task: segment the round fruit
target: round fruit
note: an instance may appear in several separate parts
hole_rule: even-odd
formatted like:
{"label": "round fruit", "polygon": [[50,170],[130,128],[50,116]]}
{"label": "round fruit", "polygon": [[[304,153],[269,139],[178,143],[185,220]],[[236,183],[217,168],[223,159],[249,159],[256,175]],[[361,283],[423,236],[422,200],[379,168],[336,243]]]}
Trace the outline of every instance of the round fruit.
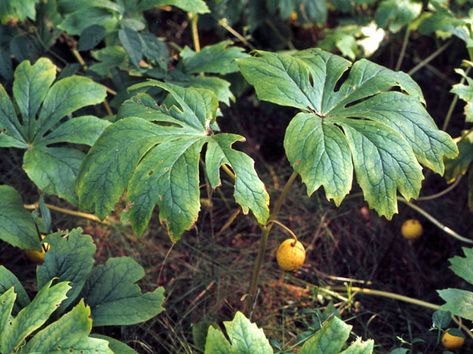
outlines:
{"label": "round fruit", "polygon": [[455,331],[455,332],[447,330],[443,335],[442,338],[442,345],[443,345],[445,349],[457,349],[463,346],[465,339],[460,332]]}
{"label": "round fruit", "polygon": [[[31,261],[38,264],[42,264],[44,262],[44,258],[46,253],[49,249],[49,247],[50,247],[48,243],[43,243],[41,247],[41,251],[39,251],[31,249],[25,250],[25,253],[28,258]],[[41,239],[45,239],[45,235],[41,235]]]}
{"label": "round fruit", "polygon": [[301,242],[292,239],[287,239],[281,243],[278,249],[276,254],[277,262],[279,266],[282,270],[288,271],[292,271],[296,270],[301,267],[304,263],[305,259],[305,249]]}
{"label": "round fruit", "polygon": [[405,239],[412,240],[419,238],[422,234],[423,232],[423,228],[419,220],[415,219],[408,219],[402,224],[401,231],[402,234]]}

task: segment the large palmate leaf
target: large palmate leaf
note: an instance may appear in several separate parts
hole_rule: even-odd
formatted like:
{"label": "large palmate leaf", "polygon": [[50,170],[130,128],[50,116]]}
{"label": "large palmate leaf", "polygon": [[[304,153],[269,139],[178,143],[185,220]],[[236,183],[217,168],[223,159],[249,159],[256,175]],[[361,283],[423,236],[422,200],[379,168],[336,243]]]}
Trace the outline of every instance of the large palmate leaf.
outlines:
{"label": "large palmate leaf", "polygon": [[16,68],[13,85],[13,103],[4,88],[0,85],[0,147],[12,147],[26,150],[23,167],[30,178],[43,192],[56,195],[75,204],[74,182],[84,154],[76,148],[48,146],[59,143],[67,143],[91,145],[109,123],[94,116],[87,116],[71,118],[72,113],[81,108],[102,102],[106,95],[105,88],[86,77],[72,76],[65,78],[54,83],[56,76],[56,67],[49,59],[41,58],[33,65],[28,61],[23,62]]}
{"label": "large palmate leaf", "polygon": [[57,279],[60,281],[68,281],[71,287],[67,295],[67,299],[61,305],[62,310],[70,305],[77,297],[80,293],[92,270],[94,263],[94,257],[96,248],[91,237],[87,235],[83,235],[81,229],[75,229],[65,235],[60,232],[48,235],[45,241],[49,244],[50,248],[45,255],[43,264],[37,268],[36,278],[38,287],[43,286],[52,279]]}
{"label": "large palmate leaf", "polygon": [[152,80],[135,86],[135,88],[154,86],[168,91],[169,95],[162,105],[157,105],[151,97],[141,93],[123,104],[119,115],[122,119],[107,128],[87,156],[82,166],[77,188],[81,207],[93,211],[102,218],[112,211],[122,195],[126,191],[129,204],[128,216],[136,233],[141,235],[146,228],[156,204],[159,208],[159,216],[161,223],[165,225],[173,242],[179,239],[183,232],[191,228],[197,219],[200,208],[199,173],[199,163],[203,146],[207,144],[205,159],[205,170],[212,187],[216,189],[220,184],[220,167],[225,164],[232,168],[236,178],[234,196],[244,212],[252,211],[259,223],[265,224],[269,215],[268,209],[269,197],[254,168],[254,162],[249,156],[232,148],[233,143],[244,140],[238,135],[213,132],[217,110],[217,98],[209,91],[204,89],[186,88]]}
{"label": "large palmate leaf", "polygon": [[0,240],[4,241],[16,247],[24,249],[31,249],[40,250],[41,245],[39,239],[34,220],[30,212],[24,209],[21,197],[15,189],[6,185],[0,185]]}
{"label": "large palmate leaf", "polygon": [[[457,147],[448,134],[439,130],[423,105],[424,101],[420,88],[407,74],[393,71],[363,59],[352,64],[343,58],[318,49],[307,49],[291,55],[259,52],[257,57],[239,60],[241,71],[248,82],[254,86],[259,99],[301,110],[290,123],[287,129],[284,144],[287,156],[295,171],[300,174],[307,187],[309,195],[322,186],[328,199],[333,199],[338,206],[351,189],[354,170],[358,182],[369,205],[388,218],[397,212],[397,194],[398,190],[406,199],[417,198],[423,178],[421,164],[439,173],[444,173],[444,157],[456,157]],[[342,75],[350,68],[346,81],[340,82]]]}
{"label": "large palmate leaf", "polygon": [[[437,291],[441,298],[446,302],[441,308],[449,311],[453,314],[469,320],[473,320],[473,292],[461,289],[445,289]],[[465,257],[456,256],[450,259],[450,267],[455,274],[469,283],[473,285],[473,248],[463,248],[463,250]]]}
{"label": "large palmate leaf", "polygon": [[121,257],[117,258],[109,258],[105,265],[96,266],[84,287],[82,294],[87,304],[91,307],[94,326],[127,325],[135,324],[146,321],[156,316],[163,311],[162,305],[164,301],[164,289],[161,287],[152,292],[142,293],[140,287],[135,283],[145,276],[144,270],[138,263],[131,258],[127,257]]}

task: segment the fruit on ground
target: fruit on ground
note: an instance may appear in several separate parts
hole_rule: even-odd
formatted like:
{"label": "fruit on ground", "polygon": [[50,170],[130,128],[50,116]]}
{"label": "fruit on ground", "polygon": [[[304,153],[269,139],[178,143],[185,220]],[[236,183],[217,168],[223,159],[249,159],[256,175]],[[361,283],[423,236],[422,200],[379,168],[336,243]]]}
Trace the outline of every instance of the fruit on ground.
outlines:
{"label": "fruit on ground", "polygon": [[464,336],[460,333],[455,332],[447,330],[443,335],[442,338],[442,345],[443,345],[445,349],[457,349],[463,346],[465,340]]}
{"label": "fruit on ground", "polygon": [[402,224],[401,231],[403,237],[408,240],[413,240],[418,238],[422,235],[423,231],[423,229],[422,225],[419,220],[415,219],[408,219]]}
{"label": "fruit on ground", "polygon": [[298,269],[304,264],[305,258],[305,249],[301,242],[294,240],[296,239],[290,238],[292,239],[287,239],[281,243],[278,249],[276,254],[277,262],[279,266],[282,270],[289,271],[293,271]]}
{"label": "fruit on ground", "polygon": [[[28,258],[28,259],[34,263],[41,264],[44,262],[44,258],[46,253],[49,248],[49,244],[47,243],[43,243],[40,251],[29,249],[30,250],[25,250],[25,253]],[[41,235],[41,239],[45,239],[45,235]]]}

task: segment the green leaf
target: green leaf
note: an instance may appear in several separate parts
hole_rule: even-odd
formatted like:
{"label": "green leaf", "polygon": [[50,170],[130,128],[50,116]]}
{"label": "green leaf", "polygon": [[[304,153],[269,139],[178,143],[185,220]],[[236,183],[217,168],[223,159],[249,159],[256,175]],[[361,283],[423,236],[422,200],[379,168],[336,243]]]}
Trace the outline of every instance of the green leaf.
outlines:
{"label": "green leaf", "polygon": [[83,297],[92,310],[93,326],[130,325],[140,323],[148,320],[154,317],[163,311],[164,289],[161,287],[152,292],[142,294],[140,287],[135,283],[143,278],[145,274],[143,268],[135,261],[131,258],[127,257],[109,258],[106,263],[95,268],[86,283],[83,290]]}
{"label": "green leaf", "polygon": [[[284,142],[287,156],[295,171],[300,174],[310,194],[322,185],[328,198],[339,204],[350,190],[353,177],[353,163],[357,179],[370,206],[389,219],[397,210],[397,190],[407,199],[418,197],[422,181],[421,164],[440,174],[444,173],[444,158],[454,158],[459,151],[449,135],[439,130],[423,106],[424,101],[420,87],[405,73],[395,72],[364,59],[358,61],[353,64],[342,58],[317,49],[308,49],[291,54],[278,54],[258,51],[258,56],[238,61],[242,72],[247,81],[254,86],[259,99],[296,108],[304,112],[297,115],[289,125]],[[345,82],[339,82],[342,76],[351,67]]]}
{"label": "green leaf", "polygon": [[342,348],[349,336],[352,326],[346,324],[340,319],[334,316],[333,318],[325,322],[320,330],[308,340],[304,344],[299,353],[300,354],[338,354]]}
{"label": "green leaf", "polygon": [[110,123],[109,121],[92,116],[81,116],[70,119],[63,123],[56,129],[47,134],[44,138],[43,143],[47,145],[59,143],[63,143],[82,144],[92,146]]}
{"label": "green leaf", "polygon": [[221,330],[210,327],[208,333],[205,346],[205,354],[222,354],[226,353],[239,354],[267,354],[274,353],[262,329],[258,328],[256,324],[250,322],[241,312],[237,312],[233,320],[231,321],[224,322],[224,324],[229,340],[226,339]]}
{"label": "green leaf", "polygon": [[361,338],[357,338],[356,341],[351,344],[347,349],[340,353],[341,354],[369,354],[373,353],[374,342],[373,340],[363,341],[362,342]]}
{"label": "green leaf", "polygon": [[106,98],[106,91],[104,87],[94,82],[89,78],[77,76],[71,76],[56,82],[51,88],[45,98],[39,116],[39,123],[41,127],[37,134],[45,133],[53,127],[65,116],[81,108],[100,103]]}
{"label": "green leaf", "polygon": [[205,46],[199,53],[194,52],[186,46],[181,54],[182,57],[184,52],[185,54],[181,63],[184,67],[184,71],[188,73],[214,73],[222,75],[239,71],[236,59],[249,57],[243,52],[243,48],[231,46],[232,42],[228,40],[212,45]]}
{"label": "green leaf", "polygon": [[158,0],[154,1],[155,6],[162,6],[171,5],[179,8],[187,12],[190,12],[198,14],[202,14],[210,12],[210,11],[206,4],[204,0]]}
{"label": "green leaf", "polygon": [[21,125],[18,119],[13,105],[7,93],[2,85],[0,83],[0,121],[1,137],[5,134],[12,137],[17,141],[23,143],[27,146],[26,135],[24,129]]}
{"label": "green leaf", "polygon": [[13,273],[3,266],[0,266],[0,295],[6,292],[11,288],[14,288],[16,299],[15,309],[20,308],[27,306],[30,302],[29,297],[24,288],[18,279]]}
{"label": "green leaf", "polygon": [[383,0],[376,11],[375,16],[375,20],[379,27],[388,28],[392,32],[398,32],[402,27],[407,25],[420,15],[422,8],[422,3],[415,0]]}
{"label": "green leaf", "polygon": [[31,249],[40,250],[40,244],[34,221],[30,212],[24,209],[21,197],[14,188],[6,185],[0,185],[0,239],[16,247],[24,249]]}
{"label": "green leaf", "polygon": [[90,2],[87,7],[73,12],[65,16],[63,21],[57,27],[70,35],[80,35],[85,29],[95,25],[99,25],[105,28],[107,33],[115,29],[118,23],[118,14],[108,9],[101,8],[90,6]]}
{"label": "green leaf", "polygon": [[200,208],[199,169],[200,152],[205,141],[204,137],[183,137],[175,141],[164,142],[149,151],[137,167],[128,185],[129,194],[128,198],[132,204],[129,213],[135,232],[140,235],[144,232],[149,222],[154,206],[158,204],[160,221],[166,228],[172,240],[178,240],[181,234],[190,228],[197,220]]}
{"label": "green leaf", "polygon": [[467,84],[458,83],[453,86],[450,92],[455,94],[462,100],[466,102],[465,109],[464,107],[465,120],[470,123],[473,122],[473,79],[467,76],[465,72],[461,69],[455,69],[455,72],[463,77]]}
{"label": "green leaf", "polygon": [[269,197],[266,191],[264,184],[259,178],[254,167],[254,161],[246,154],[232,148],[233,144],[238,141],[246,141],[241,136],[233,134],[220,134],[215,136],[208,143],[205,159],[206,165],[206,172],[213,189],[220,185],[219,169],[222,165],[227,164],[232,168],[235,174],[235,183],[234,196],[235,200],[242,208],[243,213],[246,214],[251,210],[259,222],[263,224],[269,219],[269,212],[268,208],[269,202]]}
{"label": "green leaf", "polygon": [[438,310],[437,309],[432,316],[432,327],[436,329],[440,329],[440,330],[448,328],[449,325],[452,319],[452,314],[448,311]]}
{"label": "green leaf", "polygon": [[52,286],[50,281],[38,293],[29,305],[21,310],[15,319],[8,324],[2,334],[0,341],[0,351],[4,353],[9,353],[19,348],[23,343],[26,337],[42,326],[61,303],[66,298],[66,294],[71,287],[65,282]]}
{"label": "green leaf", "polygon": [[463,250],[465,257],[456,256],[449,259],[450,267],[455,274],[465,280],[471,284],[473,284],[473,248],[465,248],[464,246]]}
{"label": "green leaf", "polygon": [[[160,132],[155,125],[138,118],[127,118],[109,126],[91,149],[82,164],[76,188],[80,207],[87,210],[92,210],[101,218],[105,218],[113,209],[126,188],[136,166],[148,150],[164,139],[165,132]],[[95,191],[101,190],[100,195]]]}
{"label": "green leaf", "polygon": [[139,66],[139,63],[143,56],[143,47],[141,39],[137,31],[134,30],[129,27],[124,27],[118,31],[118,34],[120,41],[128,54],[132,63],[136,66]]}
{"label": "green leaf", "polygon": [[78,46],[78,51],[86,51],[94,48],[104,39],[105,35],[105,28],[100,25],[92,25],[92,26],[85,28],[82,32],[79,39]]}
{"label": "green leaf", "polygon": [[[106,91],[104,87],[85,77],[71,76],[57,81],[53,84],[56,77],[56,68],[49,59],[41,58],[33,65],[28,61],[21,62],[15,72],[13,86],[13,96],[18,110],[22,117],[20,122],[15,111],[15,107],[4,89],[0,85],[0,147],[14,147],[27,150],[24,155],[23,168],[30,178],[43,192],[56,195],[74,204],[76,200],[74,189],[75,179],[79,166],[84,155],[80,150],[63,147],[48,147],[47,144],[66,143],[92,145],[97,138],[109,123],[92,116],[79,117],[75,122],[71,115],[74,111],[103,101],[106,95]],[[68,115],[70,119],[63,119]]]}
{"label": "green leaf", "polygon": [[439,290],[437,291],[442,299],[447,302],[441,306],[442,310],[450,311],[454,315],[459,316],[468,320],[473,320],[473,292],[459,289],[447,289],[443,290]]}
{"label": "green leaf", "polygon": [[450,183],[457,179],[459,177],[467,173],[468,170],[473,159],[473,131],[456,139],[459,152],[459,155],[454,159],[447,159],[445,162],[446,169],[444,178]]}
{"label": "green leaf", "polygon": [[127,190],[127,201],[131,204],[127,214],[136,234],[141,235],[147,227],[155,206],[159,205],[159,215],[161,223],[165,225],[173,242],[178,240],[184,231],[189,230],[197,219],[200,208],[199,173],[199,161],[203,145],[208,143],[206,172],[212,179],[214,188],[220,184],[219,169],[222,164],[228,164],[236,173],[235,198],[245,213],[251,210],[262,225],[269,217],[268,205],[269,197],[254,168],[254,162],[246,155],[231,148],[234,141],[243,140],[240,136],[228,134],[214,134],[210,129],[215,123],[218,102],[213,94],[207,90],[182,87],[151,80],[142,84],[135,85],[132,89],[154,86],[168,91],[169,95],[160,107],[148,96],[141,94],[123,104],[119,117],[125,117],[105,130],[86,158],[81,168],[77,190],[81,207],[93,211],[100,217],[104,217],[112,210],[122,194]]}
{"label": "green leaf", "polygon": [[67,294],[67,300],[62,303],[61,307],[64,309],[72,303],[77,298],[80,293],[92,270],[94,263],[94,257],[96,248],[91,237],[83,234],[81,229],[74,229],[63,237],[62,233],[56,233],[47,236],[45,240],[50,246],[49,250],[45,255],[44,263],[37,268],[36,277],[38,287],[42,287],[49,281],[56,278],[60,281],[68,281],[72,287]]}
{"label": "green leaf", "polygon": [[49,89],[56,77],[56,68],[50,60],[45,58],[41,58],[33,65],[28,61],[24,61],[20,63],[15,71],[13,89],[14,97],[23,118],[23,125],[27,127],[28,136],[31,138],[35,131],[35,119],[38,111],[47,94]]}
{"label": "green leaf", "polygon": [[178,78],[167,81],[167,82],[176,84],[183,87],[203,88],[212,91],[217,97],[219,101],[225,103],[228,107],[230,104],[230,100],[234,101],[235,98],[230,89],[230,83],[223,79],[218,77],[204,76],[187,76],[184,78]]}
{"label": "green leaf", "polygon": [[[13,320],[11,314],[15,303],[16,297],[15,291],[14,287],[10,287],[10,288],[0,294],[0,333],[6,333],[6,327],[9,325],[7,324]],[[0,350],[1,348],[1,340],[0,338]]]}
{"label": "green leaf", "polygon": [[137,354],[137,352],[124,343],[113,338],[104,335],[96,334],[92,334],[91,337],[105,340],[108,342],[109,346],[113,353],[126,354]]}
{"label": "green leaf", "polygon": [[90,66],[90,70],[104,77],[108,77],[112,75],[112,69],[117,68],[128,68],[128,57],[126,52],[123,47],[117,45],[115,46],[108,46],[102,49],[91,52],[92,56],[100,63],[95,63]]}
{"label": "green leaf", "polygon": [[79,353],[83,354],[104,353],[108,353],[113,354],[113,351],[109,348],[109,344],[105,339],[92,338],[88,336],[92,327],[92,321],[90,318],[90,308],[81,300],[71,311],[36,334],[21,351],[21,353],[50,353],[60,351],[62,353]]}
{"label": "green leaf", "polygon": [[74,185],[84,154],[80,151],[75,149],[58,147],[51,147],[39,146],[27,151],[24,155],[24,161],[23,168],[29,177],[44,193],[56,195],[66,200],[75,205],[77,201],[74,189]]}
{"label": "green leaf", "polygon": [[365,198],[371,208],[375,208],[380,215],[385,215],[390,218],[393,213],[397,213],[397,189],[407,200],[417,197],[421,186],[421,182],[423,178],[421,166],[417,162],[415,156],[408,144],[401,135],[375,122],[348,121],[342,125],[352,153],[354,165],[358,183],[364,192]]}
{"label": "green leaf", "polygon": [[[311,195],[324,184],[327,199],[333,199],[338,207],[341,203],[345,195],[348,194],[352,186],[353,168],[350,149],[342,130],[334,124],[331,124],[327,121],[316,119],[310,114],[304,113],[299,113],[294,118],[289,125],[286,132],[284,143],[285,148],[288,159],[293,163],[293,167],[296,172],[300,174],[307,187],[308,194]],[[300,140],[301,144],[293,144],[292,142]]]}

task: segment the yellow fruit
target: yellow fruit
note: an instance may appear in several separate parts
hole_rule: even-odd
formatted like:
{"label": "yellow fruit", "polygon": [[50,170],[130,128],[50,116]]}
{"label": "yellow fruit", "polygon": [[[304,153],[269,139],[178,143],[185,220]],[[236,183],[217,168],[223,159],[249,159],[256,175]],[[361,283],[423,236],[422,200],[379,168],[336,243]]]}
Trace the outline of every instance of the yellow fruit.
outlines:
{"label": "yellow fruit", "polygon": [[304,247],[301,242],[294,240],[293,238],[287,239],[281,243],[278,249],[276,254],[277,262],[279,266],[282,270],[288,271],[292,271],[296,270],[301,267],[304,263],[305,259],[305,251]]}
{"label": "yellow fruit", "polygon": [[402,235],[405,239],[412,240],[419,238],[422,234],[423,232],[423,228],[419,220],[415,219],[408,219],[402,224],[401,231]]}
{"label": "yellow fruit", "polygon": [[465,338],[459,335],[453,334],[446,330],[442,337],[442,345],[443,345],[445,349],[457,349],[463,346],[464,342],[465,342]]}
{"label": "yellow fruit", "polygon": [[[25,253],[28,258],[31,261],[38,264],[42,264],[44,261],[45,254],[49,249],[50,247],[48,243],[43,243],[41,247],[41,251],[33,250],[34,249],[25,250]],[[45,239],[45,235],[41,235],[41,239]]]}

